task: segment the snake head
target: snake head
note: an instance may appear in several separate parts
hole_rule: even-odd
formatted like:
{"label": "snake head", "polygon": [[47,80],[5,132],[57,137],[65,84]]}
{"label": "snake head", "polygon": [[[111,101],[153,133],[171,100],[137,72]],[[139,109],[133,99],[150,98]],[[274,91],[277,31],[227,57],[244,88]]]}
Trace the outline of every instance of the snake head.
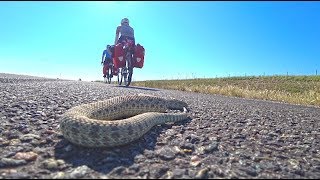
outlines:
{"label": "snake head", "polygon": [[188,105],[186,102],[172,98],[168,99],[163,99],[163,98],[148,94],[139,93],[138,96],[145,96],[154,98],[159,99],[162,101],[166,101],[167,102],[167,106],[166,107],[171,110],[179,110],[184,112],[188,112],[189,110],[187,109]]}
{"label": "snake head", "polygon": [[167,108],[172,110],[176,110],[185,111],[187,110],[188,104],[186,102],[179,100],[175,99],[172,99],[168,100],[168,103]]}

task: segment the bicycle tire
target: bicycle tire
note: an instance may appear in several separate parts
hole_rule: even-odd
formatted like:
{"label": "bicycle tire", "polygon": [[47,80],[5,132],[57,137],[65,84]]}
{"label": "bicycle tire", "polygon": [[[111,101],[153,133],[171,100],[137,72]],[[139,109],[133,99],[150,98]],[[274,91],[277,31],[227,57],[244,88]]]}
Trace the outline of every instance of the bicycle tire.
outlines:
{"label": "bicycle tire", "polygon": [[122,68],[120,69],[119,67],[118,72],[117,78],[118,76],[117,81],[118,79],[118,85],[121,85],[122,83],[123,76],[122,75],[122,70],[123,72]]}
{"label": "bicycle tire", "polygon": [[113,74],[113,65],[111,64],[109,64],[108,67],[107,79],[106,83],[110,84],[111,82],[111,81]]}
{"label": "bicycle tire", "polygon": [[128,78],[126,86],[128,87],[131,83],[132,79],[133,69],[131,66],[128,71],[129,71],[128,74]]}
{"label": "bicycle tire", "polygon": [[128,53],[126,56],[126,60],[127,64],[126,62],[127,73],[125,79],[125,85],[127,88],[130,84],[132,79],[133,70],[132,63],[132,54],[133,53],[129,52]]}
{"label": "bicycle tire", "polygon": [[109,69],[108,73],[109,72],[107,76],[107,83],[110,84],[111,83],[111,79],[112,71],[110,67]]}
{"label": "bicycle tire", "polygon": [[127,67],[126,67],[122,70],[125,72],[122,73],[123,77],[124,85],[127,86],[128,79],[127,78],[127,73],[128,75],[127,70],[128,72]]}

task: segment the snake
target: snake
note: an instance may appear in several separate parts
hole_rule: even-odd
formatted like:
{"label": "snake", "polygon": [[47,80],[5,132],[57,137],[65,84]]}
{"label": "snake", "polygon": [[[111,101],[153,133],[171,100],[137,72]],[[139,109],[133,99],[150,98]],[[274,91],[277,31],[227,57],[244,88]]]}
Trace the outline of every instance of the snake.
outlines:
{"label": "snake", "polygon": [[[86,147],[112,147],[126,145],[140,138],[149,131],[152,127],[166,123],[174,123],[186,119],[188,112],[188,104],[185,102],[177,99],[171,98],[170,99],[151,95],[141,94],[135,94],[137,95],[118,96],[107,99],[79,105],[68,109],[61,117],[59,127],[65,139],[74,144]],[[178,110],[181,112],[176,112],[171,110]]]}

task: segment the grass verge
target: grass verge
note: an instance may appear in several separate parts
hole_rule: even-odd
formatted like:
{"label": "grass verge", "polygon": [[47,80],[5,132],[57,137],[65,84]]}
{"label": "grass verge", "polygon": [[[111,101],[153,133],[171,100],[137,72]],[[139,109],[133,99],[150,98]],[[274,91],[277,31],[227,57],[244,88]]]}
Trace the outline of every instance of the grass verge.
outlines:
{"label": "grass verge", "polygon": [[249,77],[237,77],[221,78],[199,79],[169,80],[153,80],[132,82],[132,86],[140,86],[154,88],[170,89],[203,93],[212,94],[218,94],[237,97],[259,99],[277,101],[305,105],[311,105],[320,106],[320,76],[251,76]]}

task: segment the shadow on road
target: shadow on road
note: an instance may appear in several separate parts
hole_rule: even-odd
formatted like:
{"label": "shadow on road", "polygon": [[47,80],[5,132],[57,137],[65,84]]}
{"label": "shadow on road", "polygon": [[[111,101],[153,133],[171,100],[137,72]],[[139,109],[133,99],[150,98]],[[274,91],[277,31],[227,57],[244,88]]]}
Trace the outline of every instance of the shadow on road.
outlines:
{"label": "shadow on road", "polygon": [[129,87],[117,85],[113,87],[127,88],[130,89],[134,89],[144,90],[155,91],[161,91],[159,89],[149,88],[144,87],[132,86],[127,86]]}
{"label": "shadow on road", "polygon": [[139,139],[127,145],[120,146],[111,148],[90,148],[78,146],[71,143],[64,138],[54,146],[54,155],[56,159],[63,159],[66,163],[70,163],[74,169],[79,166],[85,165],[94,170],[103,174],[115,175],[115,176],[119,175],[124,168],[122,167],[129,167],[134,164],[134,160],[137,155],[143,154],[146,149],[153,151],[155,148],[157,141],[157,137],[162,133],[169,129],[174,125],[186,125],[190,123],[192,119],[190,117],[185,120],[171,124],[164,124],[155,126],[149,131]]}

